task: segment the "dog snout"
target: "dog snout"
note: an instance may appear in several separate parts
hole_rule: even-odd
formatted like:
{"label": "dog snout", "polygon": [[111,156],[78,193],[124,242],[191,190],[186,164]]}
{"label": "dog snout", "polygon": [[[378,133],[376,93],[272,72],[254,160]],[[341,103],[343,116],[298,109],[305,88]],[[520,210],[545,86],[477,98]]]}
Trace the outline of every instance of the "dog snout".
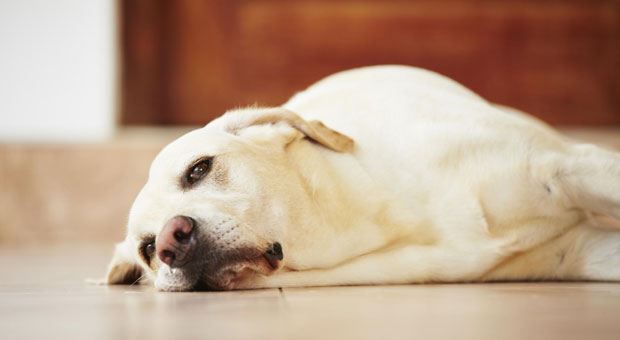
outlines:
{"label": "dog snout", "polygon": [[166,223],[156,239],[156,247],[157,255],[161,261],[171,267],[180,267],[187,263],[192,254],[196,244],[195,231],[195,222],[192,218],[185,216],[175,216]]}

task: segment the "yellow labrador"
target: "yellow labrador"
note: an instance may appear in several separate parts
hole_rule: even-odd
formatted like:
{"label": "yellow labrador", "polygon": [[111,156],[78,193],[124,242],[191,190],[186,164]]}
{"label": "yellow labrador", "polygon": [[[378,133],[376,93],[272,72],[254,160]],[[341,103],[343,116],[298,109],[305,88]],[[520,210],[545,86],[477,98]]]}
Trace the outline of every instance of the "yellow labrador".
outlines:
{"label": "yellow labrador", "polygon": [[620,231],[597,229],[591,213],[620,217],[620,154],[591,145],[573,143],[532,117],[493,105],[453,81],[429,71],[403,66],[377,66],[343,72],[329,77],[298,94],[281,107],[236,109],[171,143],[153,160],[148,180],[131,208],[126,239],[118,244],[108,270],[106,283],[132,283],[139,279],[166,291],[331,285],[557,279],[578,280],[620,280]]}

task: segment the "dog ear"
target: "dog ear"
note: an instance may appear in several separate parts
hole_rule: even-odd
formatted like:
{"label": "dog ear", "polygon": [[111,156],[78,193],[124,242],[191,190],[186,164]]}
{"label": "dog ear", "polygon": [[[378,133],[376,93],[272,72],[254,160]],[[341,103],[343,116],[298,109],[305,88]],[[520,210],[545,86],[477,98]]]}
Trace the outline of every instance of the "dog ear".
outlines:
{"label": "dog ear", "polygon": [[291,111],[283,108],[270,108],[232,111],[228,112],[224,117],[226,117],[224,129],[230,133],[237,134],[239,130],[256,125],[274,124],[280,122],[284,122],[303,133],[308,138],[334,151],[341,152],[350,152],[354,145],[354,141],[350,138],[338,132],[327,127],[321,121],[306,121],[298,115]]}
{"label": "dog ear", "polygon": [[133,284],[140,280],[143,274],[143,269],[139,266],[134,257],[130,255],[127,240],[116,245],[113,257],[108,267],[105,282],[107,284]]}

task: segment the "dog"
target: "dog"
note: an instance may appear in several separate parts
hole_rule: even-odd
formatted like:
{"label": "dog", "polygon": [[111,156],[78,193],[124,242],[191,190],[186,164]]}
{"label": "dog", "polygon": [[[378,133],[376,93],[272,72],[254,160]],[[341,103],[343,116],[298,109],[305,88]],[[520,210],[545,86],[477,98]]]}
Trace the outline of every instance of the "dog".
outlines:
{"label": "dog", "polygon": [[167,145],[153,160],[147,181],[130,210],[126,239],[117,245],[104,282],[112,284],[146,283],[163,291],[222,290],[301,286],[402,284],[436,282],[477,282],[519,280],[620,280],[620,230],[598,228],[594,214],[620,218],[620,154],[595,146],[571,141],[538,120],[519,111],[489,103],[475,93],[448,78],[424,69],[396,65],[367,67],[341,72],[323,79],[279,107],[235,109]]}

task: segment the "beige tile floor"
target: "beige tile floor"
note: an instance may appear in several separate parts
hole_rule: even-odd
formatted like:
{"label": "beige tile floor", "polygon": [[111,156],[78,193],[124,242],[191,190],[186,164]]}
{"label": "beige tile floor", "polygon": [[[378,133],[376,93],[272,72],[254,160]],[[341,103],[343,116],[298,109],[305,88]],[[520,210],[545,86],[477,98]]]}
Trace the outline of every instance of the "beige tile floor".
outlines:
{"label": "beige tile floor", "polygon": [[513,283],[305,288],[225,292],[165,293],[144,286],[96,286],[84,284],[84,278],[101,276],[111,250],[109,246],[69,246],[0,248],[0,265],[3,271],[0,277],[0,339],[7,339],[249,339],[503,339],[620,339],[620,283]]}

